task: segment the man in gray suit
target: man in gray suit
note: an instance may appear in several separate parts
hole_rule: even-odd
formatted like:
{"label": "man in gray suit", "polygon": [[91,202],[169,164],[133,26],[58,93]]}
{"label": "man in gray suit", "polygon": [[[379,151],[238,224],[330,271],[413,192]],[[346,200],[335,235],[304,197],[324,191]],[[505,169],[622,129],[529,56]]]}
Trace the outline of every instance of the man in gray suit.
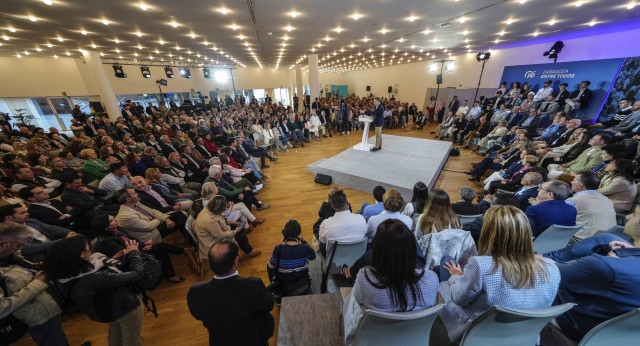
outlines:
{"label": "man in gray suit", "polygon": [[538,115],[542,117],[540,120],[544,122],[548,120],[551,116],[555,115],[559,107],[559,105],[554,100],[554,99],[553,95],[548,95],[546,101],[541,103],[537,109]]}

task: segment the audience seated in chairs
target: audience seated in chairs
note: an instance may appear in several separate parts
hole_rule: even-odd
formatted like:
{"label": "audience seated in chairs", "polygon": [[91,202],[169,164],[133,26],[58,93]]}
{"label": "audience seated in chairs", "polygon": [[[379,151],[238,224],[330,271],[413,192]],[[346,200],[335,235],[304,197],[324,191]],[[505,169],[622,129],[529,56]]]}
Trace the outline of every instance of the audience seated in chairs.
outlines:
{"label": "audience seated in chairs", "polygon": [[383,204],[383,197],[386,191],[386,189],[382,186],[379,185],[373,188],[373,196],[376,202],[375,204],[369,204],[368,202],[364,202],[357,214],[362,214],[366,221],[371,217],[382,213],[384,209]]}
{"label": "audience seated in chairs", "polygon": [[576,220],[577,212],[575,207],[565,202],[565,200],[571,192],[569,185],[562,181],[555,180],[543,183],[538,190],[538,196],[529,200],[531,204],[525,211],[526,215],[529,220],[534,238],[539,235],[547,228],[551,225],[572,226],[576,225]]}
{"label": "audience seated in chairs", "polygon": [[395,219],[389,219],[380,224],[373,240],[371,258],[371,265],[360,270],[355,278],[355,284],[350,294],[345,300],[343,310],[345,340],[347,345],[353,344],[358,324],[366,309],[370,309],[388,312],[421,310],[435,305],[438,281],[434,271],[416,268],[416,247],[415,240],[410,231],[403,222]]}
{"label": "audience seated in chairs", "polygon": [[[480,237],[478,256],[472,257],[464,268],[452,260],[445,259],[441,266],[448,271],[451,277],[440,285],[438,293],[445,300],[445,305],[433,327],[430,344],[435,345],[447,345],[457,342],[466,328],[473,320],[492,307],[497,305],[508,308],[541,308],[551,306],[557,293],[560,282],[560,273],[552,260],[534,258],[532,234],[527,218],[518,208],[511,206],[491,207],[485,214],[485,220]],[[440,280],[447,279],[441,276]]]}
{"label": "audience seated in chairs", "polygon": [[380,214],[370,217],[367,222],[367,230],[366,237],[368,238],[368,242],[371,242],[375,236],[376,231],[381,223],[388,219],[397,219],[404,223],[408,229],[413,229],[413,222],[411,218],[401,213],[402,209],[405,207],[405,203],[400,193],[394,189],[390,189],[383,194],[383,210]]}
{"label": "audience seated in chairs", "polygon": [[477,254],[476,248],[470,233],[460,229],[460,222],[458,217],[454,212],[451,206],[448,194],[444,191],[440,189],[430,189],[429,196],[422,214],[418,219],[414,233],[420,248],[426,259],[426,268],[430,269],[439,264],[441,259],[445,256],[450,256],[454,257],[464,265],[469,258]]}
{"label": "audience seated in chairs", "polygon": [[309,275],[309,261],[316,259],[316,253],[304,239],[301,234],[301,227],[297,220],[292,219],[287,221],[282,231],[283,237],[281,244],[276,245],[267,264],[267,271],[271,280],[272,293],[282,296],[293,296],[302,295],[310,293],[311,285],[311,279]]}
{"label": "audience seated in chairs", "polygon": [[562,249],[545,254],[543,256],[556,262],[561,276],[560,287],[554,304],[577,303],[575,307],[556,319],[557,323],[565,334],[575,340],[579,340],[595,326],[607,320],[638,308],[640,304],[640,246],[640,208],[636,208],[628,217],[623,232],[632,239],[630,243],[615,235],[605,233],[586,238]]}
{"label": "audience seated in chairs", "polygon": [[401,213],[408,216],[412,219],[412,224],[413,226],[411,230],[413,232],[415,229],[418,217],[422,214],[423,210],[428,198],[429,189],[425,183],[419,180],[414,186],[411,201],[407,203]]}
{"label": "audience seated in chairs", "polygon": [[326,253],[326,244],[331,241],[348,242],[358,241],[365,238],[367,231],[367,223],[362,215],[354,214],[350,211],[350,205],[345,194],[341,189],[332,193],[329,201],[331,206],[335,211],[334,215],[325,219],[319,226],[319,235],[320,251],[324,257]]}
{"label": "audience seated in chairs", "polygon": [[476,196],[476,191],[472,188],[468,186],[464,186],[460,188],[459,193],[461,200],[451,205],[454,212],[458,215],[477,215],[482,213],[481,208],[477,205],[472,203]]}
{"label": "audience seated in chairs", "polygon": [[613,203],[615,211],[619,213],[624,213],[629,212],[635,203],[637,194],[637,187],[633,180],[634,174],[635,166],[631,161],[620,158],[616,158],[607,164],[605,168],[606,173],[603,177],[597,190],[601,194],[607,196]]}
{"label": "audience seated in chairs", "polygon": [[582,172],[574,174],[575,178],[571,181],[571,188],[574,192],[573,196],[566,200],[567,204],[573,205],[577,211],[576,223],[584,225],[572,238],[569,244],[585,239],[599,233],[606,232],[616,225],[616,213],[614,209],[614,203],[608,198],[597,191],[600,181],[594,173],[590,172]]}

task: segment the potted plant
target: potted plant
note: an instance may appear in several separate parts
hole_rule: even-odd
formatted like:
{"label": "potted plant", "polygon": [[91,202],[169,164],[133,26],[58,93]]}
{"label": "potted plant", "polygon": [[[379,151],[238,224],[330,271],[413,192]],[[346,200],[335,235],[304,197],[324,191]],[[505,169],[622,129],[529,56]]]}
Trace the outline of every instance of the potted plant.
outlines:
{"label": "potted plant", "polygon": [[13,118],[15,121],[14,125],[17,126],[28,126],[26,127],[34,126],[30,123],[34,120],[34,116],[25,109],[15,109],[15,114],[14,112]]}

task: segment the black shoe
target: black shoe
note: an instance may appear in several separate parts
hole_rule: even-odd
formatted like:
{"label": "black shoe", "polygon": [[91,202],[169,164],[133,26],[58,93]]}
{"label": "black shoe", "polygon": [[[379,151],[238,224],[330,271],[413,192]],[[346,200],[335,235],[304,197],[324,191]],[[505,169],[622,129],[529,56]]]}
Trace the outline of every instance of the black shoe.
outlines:
{"label": "black shoe", "polygon": [[435,134],[435,131],[431,131],[433,132],[430,132],[430,134]]}
{"label": "black shoe", "polygon": [[375,147],[370,150],[371,151],[377,151],[381,149],[379,148]]}
{"label": "black shoe", "polygon": [[330,133],[329,137],[333,137]]}
{"label": "black shoe", "polygon": [[464,146],[463,149],[469,149],[469,146]]}
{"label": "black shoe", "polygon": [[467,179],[470,181],[476,181],[477,177],[478,176],[473,175]]}
{"label": "black shoe", "polygon": [[270,160],[271,162],[275,162],[278,161],[278,158],[271,158]]}
{"label": "black shoe", "polygon": [[468,171],[463,173],[465,173],[465,174],[473,176],[474,175],[475,175],[473,171]]}
{"label": "black shoe", "polygon": [[271,167],[268,165],[263,165],[261,168],[263,169]]}
{"label": "black shoe", "polygon": [[322,137],[324,137],[325,138],[329,136],[323,135],[322,135]]}

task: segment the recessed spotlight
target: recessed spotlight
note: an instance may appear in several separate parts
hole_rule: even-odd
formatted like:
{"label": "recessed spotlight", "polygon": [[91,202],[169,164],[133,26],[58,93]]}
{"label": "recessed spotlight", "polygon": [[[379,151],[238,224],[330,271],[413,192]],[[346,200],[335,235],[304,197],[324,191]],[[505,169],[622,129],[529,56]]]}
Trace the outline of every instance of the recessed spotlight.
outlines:
{"label": "recessed spotlight", "polygon": [[464,23],[469,19],[465,17],[461,17],[459,20],[460,23]]}
{"label": "recessed spotlight", "polygon": [[161,38],[158,42],[159,44],[164,45],[165,43]]}
{"label": "recessed spotlight", "polygon": [[403,38],[399,38],[401,39],[396,40],[401,43],[405,41],[405,39]]}
{"label": "recessed spotlight", "polygon": [[159,52],[156,48],[155,53],[158,54],[159,54]]}
{"label": "recessed spotlight", "polygon": [[503,31],[502,30],[499,34],[500,36],[504,36],[505,32]]}
{"label": "recessed spotlight", "polygon": [[415,16],[411,16],[406,19],[411,22],[412,22],[418,19],[419,18]]}
{"label": "recessed spotlight", "polygon": [[225,15],[229,13],[230,11],[229,9],[222,7],[223,8],[219,8],[218,11],[223,14]]}
{"label": "recessed spotlight", "polygon": [[513,20],[512,19],[508,19],[506,22],[507,25],[509,25],[513,23]]}
{"label": "recessed spotlight", "polygon": [[583,5],[584,3],[584,1],[576,1],[574,4],[575,7],[579,7]]}
{"label": "recessed spotlight", "polygon": [[8,41],[10,39],[7,35],[3,35],[2,38],[6,41]]}
{"label": "recessed spotlight", "polygon": [[593,20],[587,24],[590,26],[593,26],[597,24],[597,22]]}
{"label": "recessed spotlight", "polygon": [[17,58],[21,58],[22,56],[18,53],[16,56]]}
{"label": "recessed spotlight", "polygon": [[525,4],[527,0],[519,0],[517,1],[521,4]]}
{"label": "recessed spotlight", "polygon": [[148,9],[148,5],[145,4],[145,3],[141,3],[138,5],[141,10],[146,11]]}
{"label": "recessed spotlight", "polygon": [[358,20],[360,18],[364,16],[358,13],[355,13],[350,16],[350,17],[354,19],[354,20]]}
{"label": "recessed spotlight", "polygon": [[236,30],[240,28],[238,25],[233,24],[228,27],[235,31]]}
{"label": "recessed spotlight", "polygon": [[636,5],[636,3],[635,2],[631,2],[625,6],[627,7],[625,8],[629,9],[633,9]]}
{"label": "recessed spotlight", "polygon": [[94,49],[98,47],[94,44],[93,44],[90,46]]}
{"label": "recessed spotlight", "polygon": [[16,29],[12,27],[9,27],[8,30],[13,33],[17,32],[16,31]]}
{"label": "recessed spotlight", "polygon": [[430,30],[428,29],[427,29],[423,31],[423,34],[426,35],[430,34]]}
{"label": "recessed spotlight", "polygon": [[86,30],[82,29],[81,32],[82,35],[87,35],[88,33]]}
{"label": "recessed spotlight", "polygon": [[290,16],[294,18],[295,18],[301,14],[301,13],[295,11],[291,11],[287,14]]}
{"label": "recessed spotlight", "polygon": [[38,52],[41,52],[41,49],[39,48],[34,49]]}
{"label": "recessed spotlight", "polygon": [[174,21],[173,21],[169,23],[171,24],[170,25],[175,28],[176,28],[178,27],[178,23]]}
{"label": "recessed spotlight", "polygon": [[289,32],[291,32],[294,28],[290,26],[286,26],[284,29]]}
{"label": "recessed spotlight", "polygon": [[465,36],[468,35],[469,32],[466,30],[464,30],[462,34]]}
{"label": "recessed spotlight", "polygon": [[367,43],[370,39],[366,37],[361,40],[366,43],[366,41]]}
{"label": "recessed spotlight", "polygon": [[51,5],[53,4],[53,0],[43,0],[41,1],[47,5]]}
{"label": "recessed spotlight", "polygon": [[193,39],[197,38],[195,37],[197,36],[193,33],[192,32],[189,36]]}
{"label": "recessed spotlight", "polygon": [[119,39],[116,38],[114,41],[117,45],[118,44],[120,43]]}
{"label": "recessed spotlight", "polygon": [[59,42],[63,42],[65,40],[63,38],[59,36],[57,39]]}
{"label": "recessed spotlight", "polygon": [[381,35],[382,34],[385,34],[389,32],[389,30],[387,29],[384,29],[380,30]]}
{"label": "recessed spotlight", "polygon": [[111,24],[109,23],[111,22],[107,19],[104,18],[101,20],[102,24],[107,25]]}
{"label": "recessed spotlight", "polygon": [[139,37],[142,37],[144,35],[142,33],[138,31],[137,33],[136,31],[136,35]]}
{"label": "recessed spotlight", "polygon": [[539,35],[539,33],[540,32],[536,31],[532,34],[534,37]]}
{"label": "recessed spotlight", "polygon": [[54,55],[53,58],[58,59],[58,56],[56,55]]}
{"label": "recessed spotlight", "polygon": [[553,19],[549,21],[548,23],[549,25],[553,25],[557,22]]}
{"label": "recessed spotlight", "polygon": [[140,51],[143,47],[139,44],[137,47]]}
{"label": "recessed spotlight", "polygon": [[71,53],[67,51],[66,54],[68,56],[72,55],[71,54]]}
{"label": "recessed spotlight", "polygon": [[28,19],[33,22],[35,22],[39,19],[37,17],[33,16],[29,16]]}

